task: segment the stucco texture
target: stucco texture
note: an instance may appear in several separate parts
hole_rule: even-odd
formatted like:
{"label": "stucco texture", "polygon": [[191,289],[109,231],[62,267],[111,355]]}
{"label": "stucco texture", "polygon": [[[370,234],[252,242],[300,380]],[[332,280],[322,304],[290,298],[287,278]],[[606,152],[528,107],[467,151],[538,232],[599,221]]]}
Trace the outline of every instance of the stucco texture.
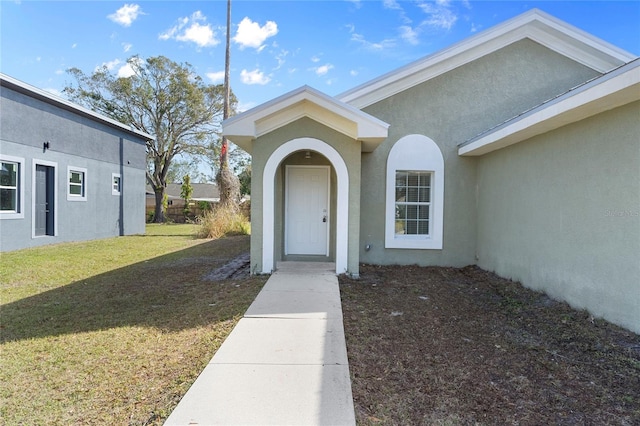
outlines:
{"label": "stucco texture", "polygon": [[[266,164],[270,157],[277,148],[290,141],[301,138],[312,138],[322,141],[337,151],[347,167],[349,183],[348,187],[349,197],[348,222],[347,274],[357,275],[359,270],[358,249],[357,243],[351,243],[359,241],[360,191],[360,169],[361,147],[360,143],[309,118],[305,117],[300,119],[260,137],[253,143],[252,160],[252,211],[251,266],[252,274],[275,269],[275,265],[262,265],[263,253],[262,245],[263,239],[263,177]],[[281,162],[276,172],[274,185],[275,189],[274,215],[275,225],[274,248],[274,263],[283,259],[283,238],[284,174],[283,169],[285,164],[305,164],[298,155]],[[335,249],[335,229],[331,228],[331,254]],[[332,201],[331,210],[332,219],[335,218],[336,203]],[[332,191],[339,183],[334,180],[335,173],[332,169]],[[327,163],[323,160],[319,160],[318,164]],[[318,153],[311,153],[318,158]]]}
{"label": "stucco texture", "polygon": [[[476,159],[457,156],[458,144],[599,74],[530,40],[522,40],[476,60],[363,109],[367,113],[391,124],[388,139],[373,152],[362,156],[362,176],[361,211],[367,212],[360,217],[360,261],[365,263],[384,264],[407,264],[461,266],[475,263],[477,226],[476,215]],[[439,147],[444,157],[445,168],[443,248],[434,250],[384,249],[386,159],[392,145],[401,138],[410,134],[422,134],[432,139]],[[369,251],[364,250],[366,245],[371,245]]]}
{"label": "stucco texture", "polygon": [[640,152],[640,102],[635,102],[478,158],[478,265],[537,290],[541,290],[578,308],[585,308],[595,315],[624,326],[636,332],[640,331]]}
{"label": "stucco texture", "polygon": [[[145,180],[146,160],[145,141],[134,137],[130,133],[98,122],[7,88],[2,87],[1,120],[2,136],[0,154],[23,159],[23,180],[20,184],[20,195],[23,199],[22,217],[0,219],[0,251],[6,251],[60,242],[96,239],[121,235],[140,234],[145,233]],[[55,235],[33,237],[33,185],[34,163],[43,164],[55,167],[57,178],[55,185]],[[86,201],[68,201],[68,166],[85,169],[85,185]],[[120,195],[112,195],[112,173],[121,175],[122,190]],[[49,149],[43,150],[43,142],[49,142]]]}

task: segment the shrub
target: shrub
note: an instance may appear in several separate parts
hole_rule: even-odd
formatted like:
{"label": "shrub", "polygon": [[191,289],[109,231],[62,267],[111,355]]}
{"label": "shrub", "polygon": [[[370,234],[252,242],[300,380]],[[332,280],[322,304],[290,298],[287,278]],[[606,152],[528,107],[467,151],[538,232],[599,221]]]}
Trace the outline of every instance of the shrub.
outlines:
{"label": "shrub", "polygon": [[197,206],[199,210],[206,211],[211,210],[212,206],[212,204],[208,201],[197,201]]}
{"label": "shrub", "polygon": [[204,215],[199,220],[199,228],[197,234],[198,238],[220,238],[224,236],[241,235],[245,235],[250,234],[250,224],[245,215],[240,212],[237,208],[226,206],[219,206],[211,211],[206,211]]}

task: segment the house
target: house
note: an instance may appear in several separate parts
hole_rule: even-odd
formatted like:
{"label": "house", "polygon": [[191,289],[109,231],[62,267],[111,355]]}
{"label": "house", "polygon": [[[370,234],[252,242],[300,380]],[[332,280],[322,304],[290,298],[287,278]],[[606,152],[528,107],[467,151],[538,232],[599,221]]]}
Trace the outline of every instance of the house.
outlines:
{"label": "house", "polygon": [[[176,223],[183,223],[187,220],[194,220],[198,217],[203,215],[206,210],[219,202],[219,191],[216,184],[208,183],[191,183],[193,190],[189,208],[189,213],[185,214],[184,208],[185,204],[184,200],[181,196],[182,188],[182,184],[168,183],[165,189],[165,194],[167,197],[167,206],[164,217]],[[152,221],[155,210],[155,194],[151,186],[147,184],[146,191],[146,213],[148,221]],[[204,202],[209,205],[202,206],[200,202]]]}
{"label": "house", "polygon": [[153,137],[8,76],[0,73],[0,158],[1,164],[0,187],[1,194],[0,225],[0,250],[7,251],[60,242],[86,240],[125,235],[145,233],[145,216],[146,142]]}
{"label": "house", "polygon": [[334,97],[305,86],[224,121],[223,134],[252,155],[252,212],[251,267],[253,273],[271,273],[282,260],[321,260],[335,262],[336,273],[358,276],[360,263],[436,265],[460,267],[473,264],[519,282],[640,333],[640,61],[633,55],[538,10],[532,10],[452,46]]}
{"label": "house", "polygon": [[[212,183],[191,183],[193,190],[191,198],[192,202],[197,202],[202,201],[210,203],[215,203],[219,202],[219,191],[217,185]],[[168,197],[169,205],[182,208],[184,207],[184,200],[181,196],[182,184],[172,183],[168,183],[165,189],[165,193]],[[151,186],[147,184],[146,189],[146,203],[147,211],[152,211],[155,207],[155,194]]]}

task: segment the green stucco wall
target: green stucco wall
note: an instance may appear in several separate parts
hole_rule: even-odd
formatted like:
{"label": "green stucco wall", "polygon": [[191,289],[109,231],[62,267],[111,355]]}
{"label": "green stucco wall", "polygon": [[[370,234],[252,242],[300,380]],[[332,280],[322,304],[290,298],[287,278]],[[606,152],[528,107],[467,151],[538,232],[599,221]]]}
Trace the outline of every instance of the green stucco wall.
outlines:
{"label": "green stucco wall", "polygon": [[478,163],[478,265],[569,303],[575,307],[588,309],[591,313],[640,333],[640,190],[640,102],[636,102],[480,157]]}
{"label": "green stucco wall", "polygon": [[[407,264],[461,266],[475,263],[477,226],[476,217],[477,190],[476,185],[476,159],[457,156],[458,144],[597,75],[595,71],[589,69],[530,40],[523,40],[368,107],[364,111],[390,124],[388,139],[372,153],[362,155],[362,179],[360,237],[360,262],[379,264]],[[386,160],[392,145],[402,137],[410,134],[422,134],[435,141],[441,149],[445,161],[444,218],[444,238],[442,250],[384,249]],[[372,245],[369,252],[363,248],[368,244]]]}
{"label": "green stucco wall", "polygon": [[[309,118],[302,118],[265,135],[257,139],[253,144],[252,161],[252,224],[251,247],[251,269],[253,273],[258,273],[263,269],[262,260],[262,240],[263,234],[262,211],[262,199],[263,195],[262,178],[267,161],[273,152],[281,145],[292,140],[305,137],[321,140],[338,152],[347,166],[349,178],[349,210],[348,227],[349,241],[359,242],[360,190],[360,173],[361,148],[360,143]],[[275,221],[274,252],[276,261],[281,260],[283,253],[283,228],[284,178],[283,165],[296,163],[296,155],[282,162],[276,173],[275,190]],[[357,242],[348,246],[347,272],[356,276],[359,270],[358,247]],[[335,254],[335,231],[331,232],[331,253]],[[332,192],[336,190],[335,173],[332,170]],[[335,201],[332,201],[332,218],[335,225]],[[335,200],[333,193],[331,200]],[[307,164],[303,162],[298,164]]]}

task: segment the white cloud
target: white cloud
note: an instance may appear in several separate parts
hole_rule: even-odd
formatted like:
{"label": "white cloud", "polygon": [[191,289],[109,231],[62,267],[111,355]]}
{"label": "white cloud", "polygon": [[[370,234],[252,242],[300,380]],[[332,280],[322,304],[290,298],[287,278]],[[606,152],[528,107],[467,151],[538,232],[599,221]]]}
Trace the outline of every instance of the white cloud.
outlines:
{"label": "white cloud", "polygon": [[233,41],[240,45],[240,48],[251,47],[260,50],[265,47],[263,45],[267,38],[274,36],[278,33],[278,29],[277,24],[273,21],[267,21],[264,26],[260,26],[257,22],[253,22],[250,18],[245,17],[238,26],[236,34],[233,38]]}
{"label": "white cloud", "polygon": [[319,62],[320,60],[321,59],[317,56],[315,55],[311,57],[311,61],[315,63]]}
{"label": "white cloud", "polygon": [[135,74],[131,65],[131,64],[128,63],[119,68],[119,69],[117,73],[117,77],[122,78],[126,78],[130,77]]}
{"label": "white cloud", "polygon": [[383,7],[387,9],[396,10],[402,10],[401,6],[399,4],[396,0],[383,0]]}
{"label": "white cloud", "polygon": [[125,27],[129,27],[138,17],[142,12],[141,7],[136,4],[126,4],[123,6],[114,13],[107,16],[112,21],[121,25]]}
{"label": "white cloud", "polygon": [[321,66],[313,68],[312,69],[318,77],[319,76],[323,76],[327,74],[330,70],[334,68],[335,67],[331,64],[326,64]]}
{"label": "white cloud", "polygon": [[271,79],[262,72],[257,69],[252,71],[248,71],[244,68],[241,72],[241,79],[242,83],[249,85],[253,85],[257,84],[260,85],[264,85],[268,83]]}
{"label": "white cloud", "polygon": [[412,20],[407,14],[398,0],[383,0],[383,6],[385,9],[397,11],[399,15],[400,20],[407,25],[412,23]]}
{"label": "white cloud", "polygon": [[423,23],[428,26],[433,28],[450,30],[459,18],[451,8],[450,1],[448,0],[437,0],[435,4],[431,3],[421,3],[418,5],[428,17]]}
{"label": "white cloud", "polygon": [[237,112],[240,113],[244,112],[258,105],[257,104],[256,102],[250,102],[242,103],[244,102],[239,102],[237,106]]}
{"label": "white cloud", "polygon": [[64,71],[65,70],[59,69],[55,71],[55,74],[58,75],[62,75],[66,72]]}
{"label": "white cloud", "polygon": [[215,33],[210,24],[206,24],[206,18],[200,11],[196,11],[189,17],[180,18],[175,25],[159,35],[159,39],[163,40],[174,39],[178,41],[189,42],[194,43],[200,47],[213,47],[221,42],[216,37]]}
{"label": "white cloud", "polygon": [[122,43],[123,51],[125,52],[129,52],[133,46],[131,43]]}
{"label": "white cloud", "polygon": [[408,43],[413,45],[417,45],[419,42],[418,36],[418,32],[409,26],[403,26],[399,27],[400,37]]}
{"label": "white cloud", "polygon": [[77,47],[77,43],[73,43],[75,44],[72,44],[71,48],[74,49]]}
{"label": "white cloud", "polygon": [[352,33],[351,40],[358,43],[362,45],[365,49],[373,51],[381,51],[390,48],[394,47],[396,44],[394,40],[390,39],[386,39],[381,41],[377,43],[367,41],[363,35],[356,33]]}
{"label": "white cloud", "polygon": [[354,77],[358,75],[360,73],[356,70],[350,70],[350,76],[353,76]]}
{"label": "white cloud", "polygon": [[206,73],[206,77],[209,78],[210,81],[215,84],[220,83],[224,81],[225,72],[223,71],[212,72]]}
{"label": "white cloud", "polygon": [[[105,62],[98,66],[94,70],[95,72],[99,71],[106,67],[107,70],[112,72],[116,70],[117,77],[121,78],[125,78],[134,75],[134,71],[132,67],[131,62],[124,63],[119,59],[115,59],[109,62]],[[131,61],[138,61],[139,65],[143,63],[143,60],[139,58],[132,58]]]}
{"label": "white cloud", "polygon": [[118,69],[117,76],[117,77],[122,78],[127,78],[135,74],[135,73],[132,66],[132,62],[135,61],[139,67],[140,66],[142,65],[144,61],[140,58],[139,57],[135,57],[131,59],[128,62]]}
{"label": "white cloud", "polygon": [[179,35],[175,38],[179,41],[193,42],[202,47],[213,46],[217,45],[219,41],[215,39],[215,35],[213,31],[209,25],[202,25],[196,22],[189,27],[185,30],[184,34]]}
{"label": "white cloud", "polygon": [[284,65],[286,61],[286,59],[287,55],[288,57],[289,51],[282,49],[279,54],[276,55],[275,58],[276,59],[278,64],[277,65],[274,69],[275,70],[279,70]]}
{"label": "white cloud", "polygon": [[101,65],[97,66],[96,67],[94,71],[99,71],[103,68],[105,67],[110,71],[114,70],[118,65],[122,63],[123,62],[119,59],[114,59],[114,60],[107,62],[102,63]]}

